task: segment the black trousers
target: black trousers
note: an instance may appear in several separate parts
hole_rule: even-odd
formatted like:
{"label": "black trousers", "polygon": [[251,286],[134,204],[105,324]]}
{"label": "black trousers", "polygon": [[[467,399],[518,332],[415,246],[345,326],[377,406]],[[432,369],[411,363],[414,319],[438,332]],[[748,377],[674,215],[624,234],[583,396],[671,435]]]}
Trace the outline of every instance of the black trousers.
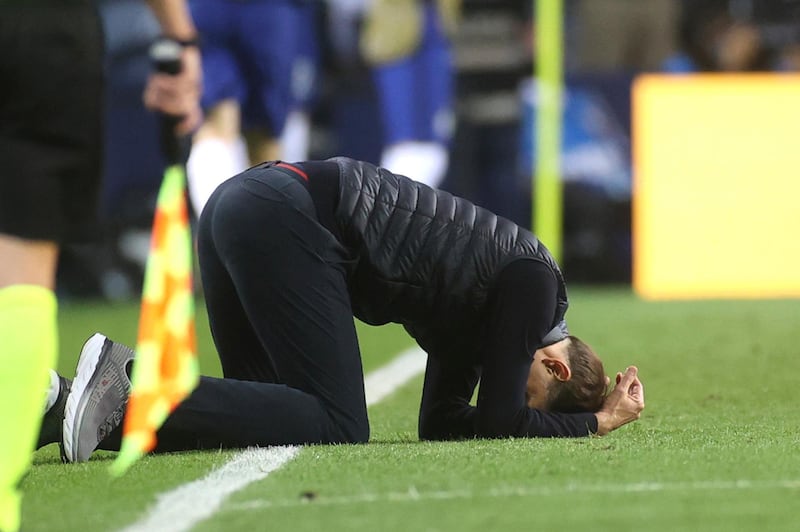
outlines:
{"label": "black trousers", "polygon": [[224,378],[203,377],[196,391],[174,411],[159,433],[159,451],[220,447],[315,443],[367,442],[369,433],[361,360],[346,281],[344,248],[318,220],[314,204],[303,182],[284,169],[255,167],[223,183],[211,197],[199,220],[198,247],[201,274],[212,335],[221,360]]}

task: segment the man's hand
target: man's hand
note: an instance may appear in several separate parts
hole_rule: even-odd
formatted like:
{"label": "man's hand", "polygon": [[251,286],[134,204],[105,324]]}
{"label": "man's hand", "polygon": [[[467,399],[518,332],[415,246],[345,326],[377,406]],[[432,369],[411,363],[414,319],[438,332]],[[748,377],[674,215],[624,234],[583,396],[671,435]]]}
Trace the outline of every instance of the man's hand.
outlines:
{"label": "man's hand", "polygon": [[624,374],[617,372],[615,388],[606,398],[602,407],[596,414],[598,422],[598,435],[604,435],[632,421],[638,420],[645,405],[643,385],[638,377],[638,369],[634,366],[629,366]]}
{"label": "man's hand", "polygon": [[183,49],[181,59],[181,71],[175,75],[154,72],[150,75],[144,92],[143,99],[146,107],[173,116],[178,116],[182,118],[176,127],[176,134],[183,135],[191,133],[199,124],[202,118],[202,114],[199,101],[202,88],[202,72],[199,49],[195,46],[188,46]]}

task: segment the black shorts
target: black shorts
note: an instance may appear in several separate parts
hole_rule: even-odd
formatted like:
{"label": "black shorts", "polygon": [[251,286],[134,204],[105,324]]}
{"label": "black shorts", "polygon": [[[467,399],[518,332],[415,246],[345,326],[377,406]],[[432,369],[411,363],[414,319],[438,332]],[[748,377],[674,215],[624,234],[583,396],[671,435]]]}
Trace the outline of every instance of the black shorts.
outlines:
{"label": "black shorts", "polygon": [[61,242],[85,240],[97,234],[97,205],[101,175],[104,41],[99,14],[91,2],[38,1],[32,2],[0,2],[0,156],[0,233],[31,239]]}

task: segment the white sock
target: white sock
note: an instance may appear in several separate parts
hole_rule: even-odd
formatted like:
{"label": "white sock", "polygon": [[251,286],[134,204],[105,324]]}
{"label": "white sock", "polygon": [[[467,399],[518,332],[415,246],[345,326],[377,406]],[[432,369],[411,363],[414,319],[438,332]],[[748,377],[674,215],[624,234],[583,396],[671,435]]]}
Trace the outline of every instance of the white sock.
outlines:
{"label": "white sock", "polygon": [[242,139],[232,142],[214,138],[208,138],[197,141],[193,144],[187,164],[187,176],[190,200],[197,216],[199,215],[213,191],[224,181],[244,170],[247,166],[246,149]]}
{"label": "white sock", "polygon": [[311,121],[308,113],[301,110],[294,110],[289,113],[281,137],[281,159],[290,162],[295,162],[304,161],[308,158],[310,139]]}
{"label": "white sock", "polygon": [[50,369],[50,383],[47,392],[46,402],[45,407],[45,413],[50,410],[57,400],[60,390],[60,380],[57,374],[54,370]]}
{"label": "white sock", "polygon": [[441,144],[433,142],[423,142],[409,141],[387,146],[382,153],[381,166],[395,173],[400,174],[435,188],[439,186],[443,180],[446,172],[449,160],[449,155],[446,147]]}
{"label": "white sock", "polygon": [[251,162],[249,157],[246,143],[244,138],[240,136],[236,141],[234,145],[234,160],[235,170],[233,175],[236,175],[251,166]]}

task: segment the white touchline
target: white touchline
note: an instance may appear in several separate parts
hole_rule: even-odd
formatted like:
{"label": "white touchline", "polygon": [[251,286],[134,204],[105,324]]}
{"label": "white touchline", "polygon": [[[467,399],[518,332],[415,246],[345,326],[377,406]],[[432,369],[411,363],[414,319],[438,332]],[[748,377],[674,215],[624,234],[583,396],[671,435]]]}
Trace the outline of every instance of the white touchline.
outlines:
{"label": "white touchline", "polygon": [[212,516],[217,511],[228,496],[242,489],[251,483],[262,479],[294,458],[301,448],[294,446],[283,446],[267,448],[249,448],[237,454],[228,462],[220,468],[213,471],[203,478],[180,486],[170,491],[158,495],[156,504],[143,518],[124,529],[125,532],[174,532],[190,530],[196,524]]}
{"label": "white touchline", "polygon": [[[228,462],[203,478],[180,486],[170,491],[158,495],[156,503],[143,518],[125,528],[120,532],[181,532],[189,530],[198,523],[214,515],[230,495],[267,476],[293,459],[300,452],[301,446],[282,446],[265,448],[250,448],[238,453]],[[426,354],[420,348],[411,348],[401,354],[386,365],[365,376],[365,389],[367,405],[372,405],[385,398],[424,370],[426,361]]]}
{"label": "white touchline", "polygon": [[369,373],[365,378],[365,386],[366,402],[368,406],[378,403],[398,389],[417,375],[423,372],[426,364],[427,356],[419,347],[409,349],[403,352],[387,364]]}
{"label": "white touchline", "polygon": [[412,502],[439,500],[494,498],[563,496],[571,494],[594,493],[632,493],[678,491],[762,490],[800,490],[800,480],[740,480],[701,481],[691,482],[655,482],[615,483],[574,483],[557,486],[501,486],[480,491],[474,490],[418,491],[413,485],[403,492],[369,492],[345,496],[318,496],[311,500],[300,498],[263,500],[258,499],[228,506],[225,511],[241,511],[314,505],[332,506],[347,505],[362,505],[366,503],[387,502]]}

